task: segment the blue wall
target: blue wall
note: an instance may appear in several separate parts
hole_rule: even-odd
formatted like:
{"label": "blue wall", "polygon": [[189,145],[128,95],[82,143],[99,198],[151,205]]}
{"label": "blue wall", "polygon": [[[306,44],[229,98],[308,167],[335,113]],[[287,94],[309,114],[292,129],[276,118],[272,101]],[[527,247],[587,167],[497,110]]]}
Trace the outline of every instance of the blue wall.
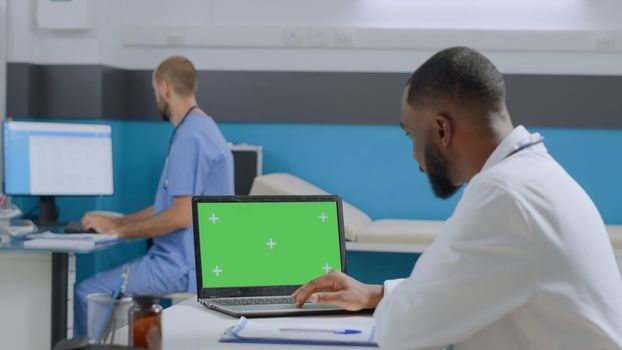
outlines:
{"label": "blue wall", "polygon": [[[419,172],[417,163],[412,160],[410,142],[398,126],[372,125],[332,125],[223,123],[219,124],[227,140],[236,143],[258,144],[264,146],[264,173],[289,172],[305,179],[330,192],[337,193],[375,219],[382,218],[445,219],[451,214],[459,196],[447,201],[439,200],[432,195],[425,175]],[[170,124],[162,122],[130,121],[104,121],[113,125],[113,141],[115,184],[115,195],[106,197],[59,198],[62,220],[76,220],[87,209],[113,210],[126,213],[138,210],[152,203],[172,131]],[[622,210],[619,203],[622,196],[622,187],[618,184],[622,176],[622,130],[552,129],[532,129],[541,133],[550,152],[585,189],[594,201],[607,224],[622,224]],[[26,210],[36,204],[30,198],[17,198],[16,203]],[[351,270],[357,271],[361,268],[349,262]],[[363,279],[376,281],[378,276]],[[355,261],[365,261],[358,257]],[[94,266],[102,266],[95,261]]]}
{"label": "blue wall", "polygon": [[[386,218],[444,219],[451,214],[459,196],[447,201],[439,200],[432,195],[425,175],[419,172],[417,164],[412,160],[410,142],[398,126],[372,125],[330,125],[221,123],[220,127],[228,140],[237,143],[261,144],[264,148],[264,173],[289,172],[305,179],[328,191],[340,194],[348,201],[362,209],[375,219]],[[170,124],[162,122],[128,121],[105,121],[113,126],[113,138],[115,195],[104,197],[70,197],[58,199],[62,220],[76,220],[86,208],[132,212],[152,203],[172,131]],[[622,196],[622,187],[617,185],[622,176],[622,130],[552,129],[531,129],[543,134],[549,151],[588,192],[608,224],[622,224],[622,211],[618,202]],[[27,211],[37,203],[27,198],[18,198],[15,202]]]}
{"label": "blue wall", "polygon": [[[264,173],[289,172],[305,179],[330,192],[339,193],[348,201],[362,209],[375,219],[385,218],[445,219],[450,216],[459,196],[447,201],[439,200],[432,195],[426,176],[419,172],[416,162],[412,160],[410,142],[398,126],[362,125],[244,124],[224,123],[220,126],[228,141],[239,143],[261,144],[264,148]],[[543,134],[548,150],[586,190],[595,202],[607,224],[622,224],[622,210],[619,205],[622,189],[618,184],[622,176],[622,130],[532,129]],[[99,199],[98,206],[115,210],[129,211],[138,209],[152,200],[172,128],[161,122],[125,122],[123,126],[124,150],[115,149],[115,157],[125,168],[114,184],[124,192],[112,200]]]}

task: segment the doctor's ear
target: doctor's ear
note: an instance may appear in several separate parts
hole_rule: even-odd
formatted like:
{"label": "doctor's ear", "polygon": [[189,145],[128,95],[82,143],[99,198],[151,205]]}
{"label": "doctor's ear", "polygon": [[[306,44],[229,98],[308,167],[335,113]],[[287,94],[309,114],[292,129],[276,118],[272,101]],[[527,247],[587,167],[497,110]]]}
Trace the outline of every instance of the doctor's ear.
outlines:
{"label": "doctor's ear", "polygon": [[166,80],[163,80],[162,83],[162,94],[168,98],[170,98],[171,92],[172,91],[170,83]]}
{"label": "doctor's ear", "polygon": [[439,141],[440,145],[445,146],[449,145],[453,136],[452,131],[452,124],[451,120],[448,115],[444,114],[438,114],[434,119],[434,126],[433,124],[434,132],[434,137]]}
{"label": "doctor's ear", "polygon": [[171,87],[169,83],[169,82],[163,79],[163,80],[157,82],[155,87],[158,93],[163,96],[167,98],[171,97],[170,96]]}

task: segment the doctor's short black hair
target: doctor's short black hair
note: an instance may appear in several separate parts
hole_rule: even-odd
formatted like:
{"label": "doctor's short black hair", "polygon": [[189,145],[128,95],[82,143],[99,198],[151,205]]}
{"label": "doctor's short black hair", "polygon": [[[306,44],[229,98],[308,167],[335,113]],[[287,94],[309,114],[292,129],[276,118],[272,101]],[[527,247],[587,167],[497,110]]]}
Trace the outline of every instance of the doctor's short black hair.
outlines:
{"label": "doctor's short black hair", "polygon": [[505,109],[505,86],[502,74],[497,69],[490,60],[475,50],[467,47],[453,47],[438,52],[430,58],[413,73],[407,83],[408,88],[407,102],[411,105],[433,103],[455,103],[471,107],[483,112],[495,112]]}

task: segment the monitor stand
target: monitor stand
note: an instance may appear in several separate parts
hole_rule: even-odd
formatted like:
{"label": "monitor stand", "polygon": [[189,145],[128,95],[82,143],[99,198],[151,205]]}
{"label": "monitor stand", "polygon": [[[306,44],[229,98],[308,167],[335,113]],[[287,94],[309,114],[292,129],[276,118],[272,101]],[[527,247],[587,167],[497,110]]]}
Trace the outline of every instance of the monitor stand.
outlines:
{"label": "monitor stand", "polygon": [[55,223],[56,219],[56,213],[55,196],[39,196],[39,223],[44,225],[51,224]]}

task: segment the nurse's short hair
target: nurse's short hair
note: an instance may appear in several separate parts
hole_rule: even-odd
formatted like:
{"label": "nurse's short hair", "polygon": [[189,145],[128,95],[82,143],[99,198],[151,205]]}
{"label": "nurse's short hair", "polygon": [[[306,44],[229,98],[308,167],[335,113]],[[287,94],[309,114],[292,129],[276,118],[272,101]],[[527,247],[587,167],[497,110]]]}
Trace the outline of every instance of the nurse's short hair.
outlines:
{"label": "nurse's short hair", "polygon": [[490,60],[475,50],[467,47],[453,47],[438,52],[430,58],[413,73],[407,83],[408,89],[407,102],[411,105],[422,105],[430,103],[449,103],[458,104],[462,106],[474,108],[482,112],[498,112],[505,109],[505,86],[503,76]]}
{"label": "nurse's short hair", "polygon": [[197,85],[197,74],[194,66],[191,61],[184,57],[180,56],[171,56],[162,61],[155,70],[153,74],[153,78],[156,83],[163,81],[167,81],[171,86],[173,91],[177,94],[184,97],[193,95],[196,93]]}

